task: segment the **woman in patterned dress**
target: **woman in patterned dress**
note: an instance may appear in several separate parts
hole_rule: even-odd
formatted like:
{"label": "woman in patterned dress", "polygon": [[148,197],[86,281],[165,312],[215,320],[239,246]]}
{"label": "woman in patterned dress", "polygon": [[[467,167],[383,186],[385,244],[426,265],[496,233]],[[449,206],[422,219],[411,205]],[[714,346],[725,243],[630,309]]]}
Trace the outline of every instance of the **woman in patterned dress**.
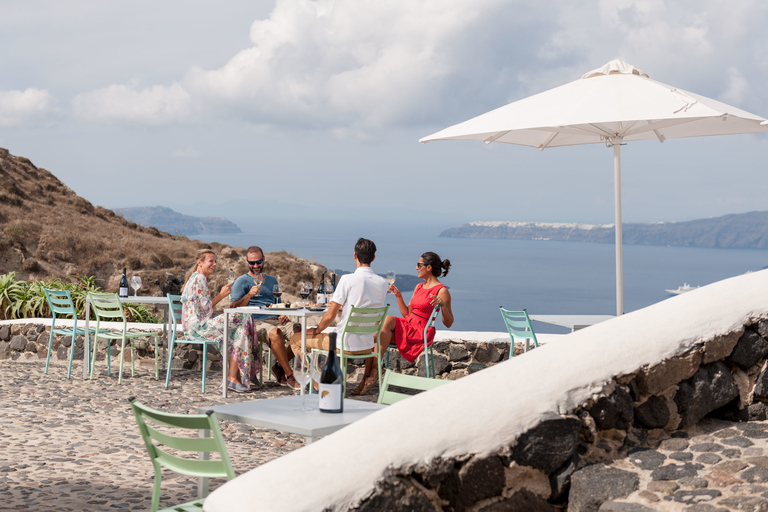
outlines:
{"label": "woman in patterned dress", "polygon": [[[182,293],[182,320],[185,331],[193,337],[203,338],[218,341],[220,350],[223,342],[224,328],[224,315],[212,316],[213,308],[224,298],[228,296],[232,285],[227,283],[217,296],[211,298],[208,288],[208,278],[216,269],[216,255],[210,250],[200,250],[196,257],[196,263],[189,271]],[[250,391],[252,387],[258,387],[258,381],[255,376],[256,372],[253,356],[256,352],[251,315],[230,315],[229,338],[228,388],[237,392]]]}

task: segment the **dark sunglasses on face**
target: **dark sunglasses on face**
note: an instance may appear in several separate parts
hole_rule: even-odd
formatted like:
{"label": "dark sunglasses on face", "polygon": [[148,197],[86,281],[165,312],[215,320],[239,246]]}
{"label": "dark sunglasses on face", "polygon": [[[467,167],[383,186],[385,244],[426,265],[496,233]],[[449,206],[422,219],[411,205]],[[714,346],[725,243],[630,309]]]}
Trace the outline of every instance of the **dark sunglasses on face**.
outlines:
{"label": "dark sunglasses on face", "polygon": [[264,259],[260,259],[255,261],[247,260],[247,263],[251,266],[257,265],[261,265],[264,261]]}
{"label": "dark sunglasses on face", "polygon": [[416,265],[417,268],[426,267],[427,265],[420,262],[419,261]]}

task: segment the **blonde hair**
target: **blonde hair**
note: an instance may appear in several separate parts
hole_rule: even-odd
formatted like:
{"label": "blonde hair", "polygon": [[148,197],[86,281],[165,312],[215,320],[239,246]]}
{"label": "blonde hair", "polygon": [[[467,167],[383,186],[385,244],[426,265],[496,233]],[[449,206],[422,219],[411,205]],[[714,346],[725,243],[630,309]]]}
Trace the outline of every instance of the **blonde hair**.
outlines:
{"label": "blonde hair", "polygon": [[195,258],[195,262],[186,274],[184,284],[181,289],[182,289],[182,293],[189,279],[197,270],[198,265],[204,258],[207,254],[211,254],[216,257],[215,253],[210,249],[202,249],[197,251]]}

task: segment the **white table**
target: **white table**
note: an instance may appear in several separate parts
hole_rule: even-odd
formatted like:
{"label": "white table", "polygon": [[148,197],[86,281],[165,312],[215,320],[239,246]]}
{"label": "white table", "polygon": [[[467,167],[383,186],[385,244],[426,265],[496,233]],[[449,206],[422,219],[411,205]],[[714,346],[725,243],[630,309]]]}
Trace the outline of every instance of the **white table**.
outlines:
{"label": "white table", "polygon": [[[159,305],[163,305],[163,333],[162,331],[163,343],[162,366],[165,367],[166,355],[166,350],[168,346],[168,338],[170,330],[169,302],[167,297],[145,296],[130,296],[128,297],[119,297],[120,303],[148,304]],[[89,374],[88,370],[90,367],[89,363],[90,359],[90,334],[85,335],[84,354],[84,366],[83,375],[86,380]],[[85,324],[84,328],[86,333],[89,333],[90,305],[90,299],[86,293],[85,312]],[[98,342],[95,337],[94,342]]]}
{"label": "white table", "polygon": [[[321,413],[317,408],[318,399],[316,395],[305,395],[307,404],[316,407],[310,411],[297,410],[301,403],[301,396],[297,395],[264,400],[243,402],[216,406],[199,408],[200,414],[213,410],[219,420],[227,420],[286,432],[304,436],[307,444],[311,443],[321,437],[332,433],[350,424],[386,407],[385,405],[349,399],[344,399],[343,413]],[[208,486],[208,478],[200,477],[198,484],[198,497],[207,496]],[[210,437],[210,430],[201,430],[198,434],[202,437]],[[201,453],[201,458],[205,459],[208,455]]]}
{"label": "white table", "polygon": [[531,320],[537,321],[570,328],[572,332],[616,317],[613,315],[529,315]]}
{"label": "white table", "polygon": [[222,368],[223,372],[222,383],[222,395],[227,398],[227,382],[228,348],[229,318],[231,314],[246,314],[262,316],[277,316],[282,315],[299,317],[301,329],[301,343],[302,353],[306,353],[306,318],[310,316],[321,316],[326,312],[326,308],[270,308],[258,306],[244,306],[236,308],[228,308],[224,309],[225,320],[224,331],[223,344],[221,352],[222,356]]}

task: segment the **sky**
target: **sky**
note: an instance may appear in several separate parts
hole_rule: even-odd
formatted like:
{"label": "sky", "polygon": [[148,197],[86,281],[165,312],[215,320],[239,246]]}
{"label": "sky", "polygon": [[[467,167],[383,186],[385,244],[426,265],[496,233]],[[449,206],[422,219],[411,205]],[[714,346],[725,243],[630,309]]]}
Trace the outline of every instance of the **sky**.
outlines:
{"label": "sky", "polygon": [[[445,228],[476,220],[609,223],[614,219],[612,150],[600,145],[548,149],[465,141],[417,142],[420,138],[490,110],[574,80],[617,57],[643,70],[653,79],[768,117],[768,3],[757,0],[612,0],[608,1],[394,0],[279,0],[275,1],[131,0],[5,0],[0,7],[0,146],[48,170],[90,202],[110,208],[164,205],[186,214],[269,219],[320,214],[326,217],[445,223]],[[679,221],[766,209],[762,190],[768,190],[767,134],[633,142],[622,148],[623,222]]]}

